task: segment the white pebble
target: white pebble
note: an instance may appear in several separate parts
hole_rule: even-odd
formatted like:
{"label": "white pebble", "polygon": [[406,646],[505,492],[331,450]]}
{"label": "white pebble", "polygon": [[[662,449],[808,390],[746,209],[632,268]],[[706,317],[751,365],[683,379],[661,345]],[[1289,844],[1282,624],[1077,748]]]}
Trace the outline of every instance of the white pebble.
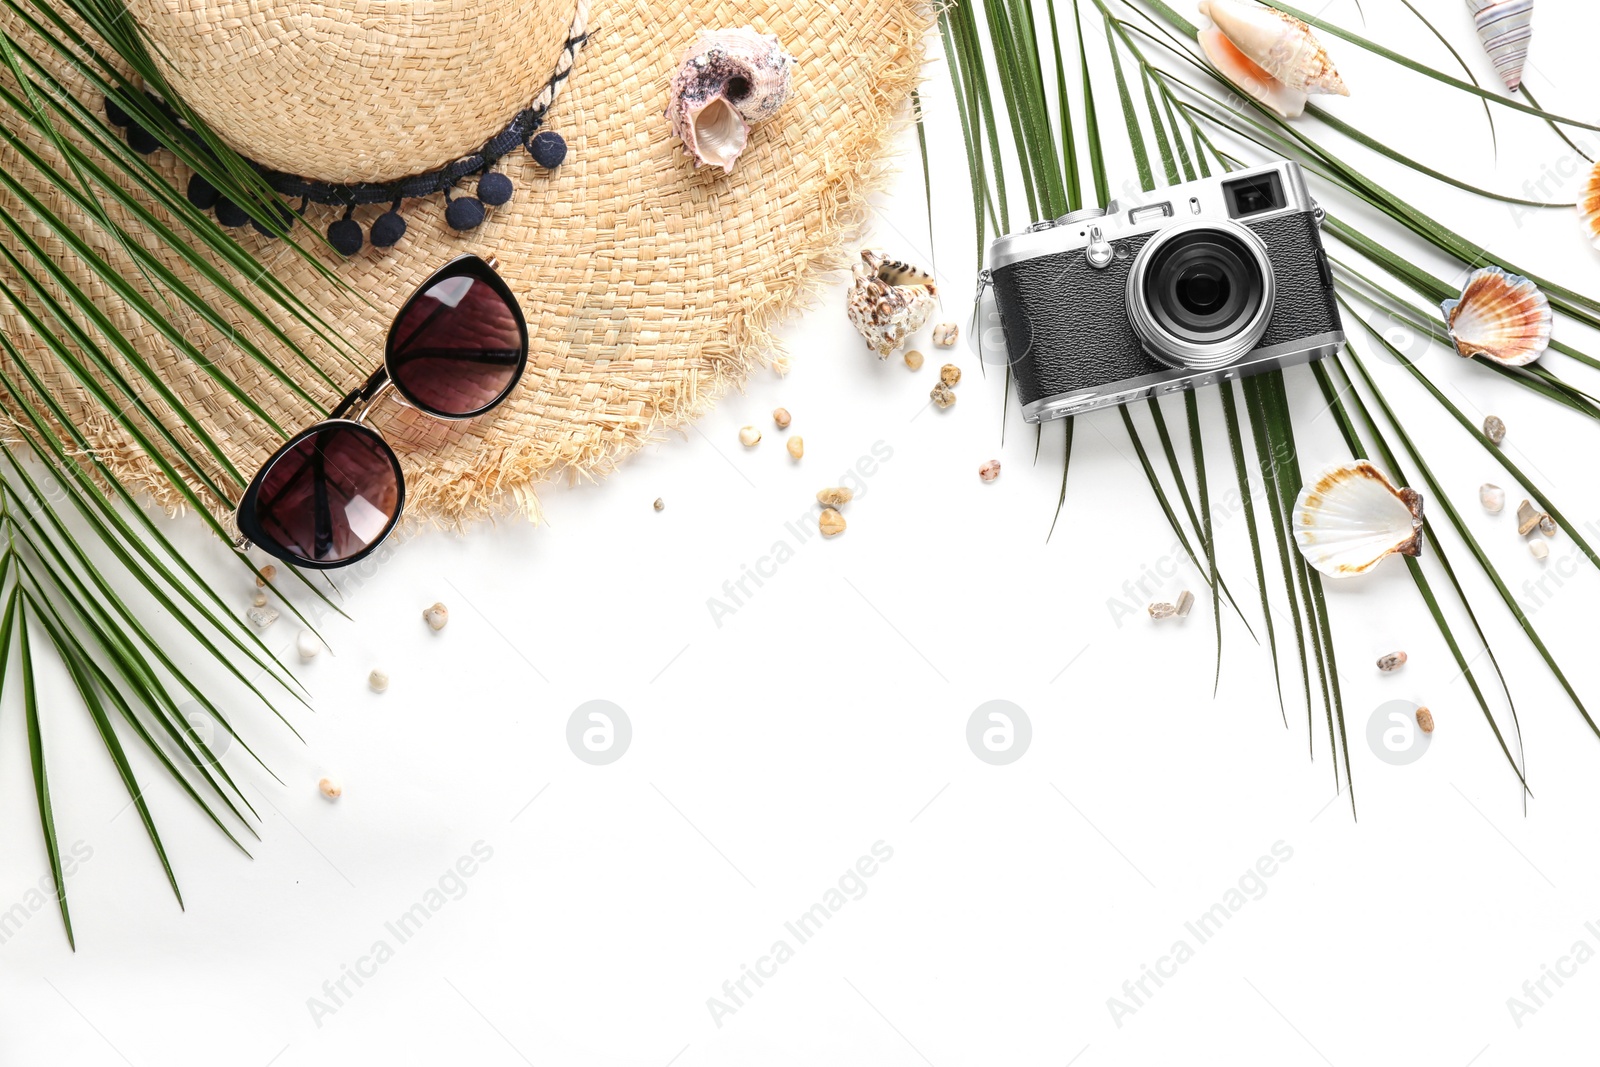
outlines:
{"label": "white pebble", "polygon": [[448,609],[443,603],[437,602],[424,610],[423,617],[429,627],[435,631],[442,630],[448,622]]}
{"label": "white pebble", "polygon": [[297,634],[297,650],[301,660],[308,661],[316,657],[322,649],[323,645],[318,636],[312,630],[306,629]]}
{"label": "white pebble", "polygon": [[1547,558],[1549,554],[1549,547],[1548,543],[1542,540],[1533,540],[1528,543],[1529,550],[1535,559],[1543,560]]}
{"label": "white pebble", "polygon": [[389,688],[390,680],[389,675],[381,669],[373,669],[369,675],[369,686],[374,692],[381,693],[385,692]]}
{"label": "white pebble", "polygon": [[1480,500],[1484,508],[1491,513],[1500,513],[1503,509],[1505,502],[1505,495],[1503,489],[1490,483],[1484,483],[1480,488]]}
{"label": "white pebble", "polygon": [[753,447],[760,442],[762,435],[753,425],[748,425],[741,428],[739,432],[739,438],[742,444],[746,447]]}
{"label": "white pebble", "polygon": [[319,783],[319,789],[323,796],[329,800],[338,800],[342,795],[342,785],[334,779],[324,776]]}

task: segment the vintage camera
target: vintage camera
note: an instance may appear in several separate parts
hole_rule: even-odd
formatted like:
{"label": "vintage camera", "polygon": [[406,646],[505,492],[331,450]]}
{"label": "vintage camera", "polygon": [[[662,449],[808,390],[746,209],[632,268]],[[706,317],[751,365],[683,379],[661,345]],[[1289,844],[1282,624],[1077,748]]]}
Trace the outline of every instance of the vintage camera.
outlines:
{"label": "vintage camera", "polygon": [[989,274],[1025,419],[1038,422],[1319,359],[1335,352],[1344,339],[1330,271],[1319,234],[1323,212],[1309,196],[1299,164],[1284,162],[1157,190],[1138,206],[1082,210],[992,242]]}

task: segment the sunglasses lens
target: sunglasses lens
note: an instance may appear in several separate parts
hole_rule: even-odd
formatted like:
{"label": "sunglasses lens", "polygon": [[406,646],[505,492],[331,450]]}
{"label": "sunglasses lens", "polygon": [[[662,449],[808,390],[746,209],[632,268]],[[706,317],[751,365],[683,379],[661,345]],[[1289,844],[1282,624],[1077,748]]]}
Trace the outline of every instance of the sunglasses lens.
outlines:
{"label": "sunglasses lens", "polygon": [[290,555],[311,562],[334,564],[354,558],[384,537],[398,517],[402,496],[400,471],[394,454],[376,433],[355,424],[329,423],[318,427],[274,458],[262,475],[254,507],[254,516],[261,533]]}
{"label": "sunglasses lens", "polygon": [[403,308],[391,331],[386,360],[395,384],[408,399],[426,410],[452,417],[474,415],[491,407],[503,399],[519,378],[526,356],[526,334],[520,310],[489,267],[480,260],[467,260],[437,276]]}

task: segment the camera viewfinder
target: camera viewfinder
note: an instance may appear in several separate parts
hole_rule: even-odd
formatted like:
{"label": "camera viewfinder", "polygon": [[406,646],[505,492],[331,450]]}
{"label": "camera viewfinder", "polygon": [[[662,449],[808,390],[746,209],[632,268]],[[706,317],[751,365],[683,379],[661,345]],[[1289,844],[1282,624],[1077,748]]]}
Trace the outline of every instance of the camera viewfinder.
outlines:
{"label": "camera viewfinder", "polygon": [[1223,182],[1223,188],[1230,217],[1236,219],[1282,209],[1287,205],[1279,174],[1274,171]]}

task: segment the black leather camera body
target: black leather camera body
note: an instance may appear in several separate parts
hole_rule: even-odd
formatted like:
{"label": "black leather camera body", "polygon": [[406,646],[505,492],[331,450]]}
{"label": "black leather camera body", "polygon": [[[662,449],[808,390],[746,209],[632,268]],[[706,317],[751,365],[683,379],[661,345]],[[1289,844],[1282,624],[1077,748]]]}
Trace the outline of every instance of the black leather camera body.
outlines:
{"label": "black leather camera body", "polygon": [[988,270],[1025,419],[1037,422],[1316,360],[1334,353],[1344,338],[1331,275],[1320,237],[1321,210],[1309,196],[1299,164],[1282,162],[1150,192],[1139,205],[1086,209],[993,241]]}

